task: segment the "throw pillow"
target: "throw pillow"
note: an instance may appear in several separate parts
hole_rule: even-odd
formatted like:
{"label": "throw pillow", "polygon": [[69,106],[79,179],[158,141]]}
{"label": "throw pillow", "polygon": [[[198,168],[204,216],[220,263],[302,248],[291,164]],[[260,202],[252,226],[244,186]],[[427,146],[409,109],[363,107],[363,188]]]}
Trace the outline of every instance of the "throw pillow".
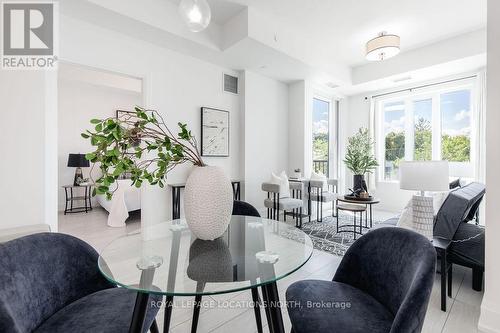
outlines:
{"label": "throw pillow", "polygon": [[450,192],[448,191],[444,191],[446,192],[431,192],[431,194],[433,198],[433,204],[434,216],[436,216],[444,202],[448,196]]}
{"label": "throw pillow", "polygon": [[279,197],[282,198],[286,198],[290,197],[289,181],[286,175],[283,170],[280,176],[279,176],[274,173],[272,173],[270,182],[273,184],[279,185],[280,192],[279,193]]}
{"label": "throw pillow", "polygon": [[459,178],[455,180],[451,182],[450,181],[449,188],[450,190],[460,187],[461,187],[460,178]]}
{"label": "throw pillow", "polygon": [[400,227],[408,229],[413,230],[413,214],[412,203],[412,199],[410,199],[406,206],[403,210],[401,214],[397,223],[397,226]]}
{"label": "throw pillow", "polygon": [[318,181],[322,181],[323,185],[323,191],[327,191],[328,189],[327,181],[327,177],[325,175],[312,171],[311,174],[310,180]]}

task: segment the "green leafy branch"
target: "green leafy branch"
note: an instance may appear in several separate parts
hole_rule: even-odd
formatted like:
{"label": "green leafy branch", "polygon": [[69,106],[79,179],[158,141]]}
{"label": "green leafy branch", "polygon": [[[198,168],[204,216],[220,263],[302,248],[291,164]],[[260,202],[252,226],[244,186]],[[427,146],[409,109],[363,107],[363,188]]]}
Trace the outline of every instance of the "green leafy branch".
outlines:
{"label": "green leafy branch", "polygon": [[118,118],[93,119],[89,122],[94,125],[93,129],[81,134],[84,139],[89,139],[95,150],[85,155],[86,159],[93,163],[92,169],[98,165],[103,175],[95,180],[96,186],[92,194],[106,194],[110,199],[116,189],[112,189],[112,185],[124,174],[130,174],[132,184],[139,188],[146,180],[149,184],[164,187],[166,174],[179,164],[190,162],[198,166],[205,166],[200,156],[196,139],[188,129],[186,124],[178,123],[179,131],[176,136],[170,131],[159,112],[152,110],[146,110],[140,107],[135,107],[135,112],[124,113]]}
{"label": "green leafy branch", "polygon": [[363,175],[367,173],[372,173],[374,169],[379,165],[372,152],[374,143],[370,136],[367,128],[360,128],[358,132],[353,136],[348,138],[348,144],[344,162],[349,170],[356,175]]}

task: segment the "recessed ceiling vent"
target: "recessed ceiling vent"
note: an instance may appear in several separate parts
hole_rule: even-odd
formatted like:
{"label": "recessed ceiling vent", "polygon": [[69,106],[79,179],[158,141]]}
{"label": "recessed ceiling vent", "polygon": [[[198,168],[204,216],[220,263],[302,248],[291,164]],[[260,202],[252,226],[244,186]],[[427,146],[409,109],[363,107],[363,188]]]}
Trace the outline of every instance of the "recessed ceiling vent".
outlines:
{"label": "recessed ceiling vent", "polygon": [[233,76],[226,74],[224,74],[223,83],[223,89],[226,93],[227,92],[235,94],[238,94],[238,77]]}

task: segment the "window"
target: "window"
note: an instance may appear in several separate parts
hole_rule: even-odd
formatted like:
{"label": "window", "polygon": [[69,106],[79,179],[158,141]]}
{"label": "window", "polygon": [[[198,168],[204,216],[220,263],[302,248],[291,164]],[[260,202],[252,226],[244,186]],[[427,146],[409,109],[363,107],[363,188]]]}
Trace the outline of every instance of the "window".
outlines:
{"label": "window", "polygon": [[400,161],[404,160],[405,154],[405,107],[404,102],[400,101],[392,102],[384,104],[384,120],[385,154],[385,162],[384,166],[385,174],[385,179],[397,179],[398,175],[398,166]]}
{"label": "window", "polygon": [[422,161],[427,161],[432,160],[432,99],[425,99],[421,100],[413,101],[414,119],[414,147],[413,160]]}
{"label": "window", "polygon": [[314,98],[313,101],[312,122],[313,126],[312,130],[313,148],[313,168],[315,172],[321,173],[327,176],[329,175],[329,136],[330,122],[330,102],[318,98]]}
{"label": "window", "polygon": [[472,82],[463,83],[459,86],[442,88],[425,94],[408,93],[407,95],[395,98],[379,100],[377,104],[379,143],[379,160],[383,161],[379,176],[380,180],[393,181],[398,180],[399,176],[398,165],[403,160],[418,160],[422,161],[435,160],[446,160],[450,162],[450,176],[473,177],[473,166],[471,160],[471,134],[473,126],[472,121]]}
{"label": "window", "polygon": [[441,95],[441,107],[442,137],[442,158],[451,162],[469,162],[471,158],[470,154],[471,146],[471,113],[470,104],[471,94],[470,90],[462,90],[446,93]]}

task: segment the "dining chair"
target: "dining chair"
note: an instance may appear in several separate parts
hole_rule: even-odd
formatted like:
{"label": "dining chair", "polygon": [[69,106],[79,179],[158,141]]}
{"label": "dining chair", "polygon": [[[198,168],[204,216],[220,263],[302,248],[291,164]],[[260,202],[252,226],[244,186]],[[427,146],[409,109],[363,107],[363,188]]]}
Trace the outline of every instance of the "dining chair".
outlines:
{"label": "dining chair", "polygon": [[303,199],[302,201],[303,185],[301,182],[291,182],[289,185],[291,196],[289,197],[280,197],[280,185],[268,182],[264,182],[261,187],[263,191],[267,192],[267,197],[264,201],[264,205],[267,209],[267,218],[279,220],[279,212],[283,210],[283,219],[286,221],[287,212],[295,218],[296,227],[302,227],[302,215]]}
{"label": "dining chair", "polygon": [[[256,208],[250,204],[244,201],[234,200],[232,215],[260,217],[260,215]],[[209,242],[205,241],[199,241],[198,244],[195,244],[198,240],[193,243],[190,250],[190,256],[197,256],[191,252],[198,252],[203,253],[208,247],[212,252],[216,251],[213,249],[219,249],[217,252],[222,254],[226,252],[219,250],[224,247],[218,242],[221,239]],[[260,305],[260,299],[257,287],[251,289],[252,299],[253,303],[256,323],[258,333],[263,333]],[[191,332],[196,332],[201,308],[202,295],[195,296],[195,303],[191,328]],[[216,278],[224,277],[227,274],[221,274],[222,269],[217,269]],[[224,260],[220,259],[225,255],[219,255],[218,264],[222,263]],[[203,279],[194,278],[194,280],[202,280],[207,281],[206,275]],[[217,281],[213,278],[211,282],[222,282],[225,280]],[[231,269],[229,275],[231,278],[233,273]],[[225,265],[221,265],[221,267],[225,267]]]}
{"label": "dining chair", "polygon": [[[0,244],[0,297],[0,332],[20,333],[35,332],[57,333],[102,332],[128,332],[131,325],[137,293],[124,288],[118,288],[103,277],[98,268],[98,254],[92,247],[83,241],[72,236],[58,233],[38,233]],[[160,307],[151,306],[162,298],[151,294],[143,329],[146,333],[150,327],[152,333],[158,332],[155,317]]]}
{"label": "dining chair", "polygon": [[317,218],[317,222],[322,222],[323,216],[323,203],[331,203],[332,216],[334,216],[335,209],[334,205],[337,198],[337,193],[338,181],[335,179],[329,179],[324,181],[318,180],[310,180],[310,192],[308,195],[311,201],[316,201],[317,205],[317,211],[316,209]]}
{"label": "dining chair", "polygon": [[413,231],[400,228],[381,228],[372,231],[358,239],[347,251],[340,264],[332,281],[314,280],[307,280],[296,282],[289,287],[285,293],[293,333],[356,332],[417,333],[421,331],[433,285],[436,263],[436,253],[432,244],[427,238]]}

